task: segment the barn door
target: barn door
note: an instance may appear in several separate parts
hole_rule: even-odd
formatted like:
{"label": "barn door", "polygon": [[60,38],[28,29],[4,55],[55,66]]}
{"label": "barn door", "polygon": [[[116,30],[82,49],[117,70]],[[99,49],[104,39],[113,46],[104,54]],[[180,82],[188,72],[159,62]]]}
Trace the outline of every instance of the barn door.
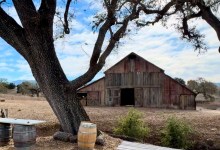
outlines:
{"label": "barn door", "polygon": [[188,100],[188,95],[181,95],[180,98],[180,109],[186,109]]}
{"label": "barn door", "polygon": [[88,92],[87,93],[87,105],[90,106],[95,106],[100,105],[100,103],[99,92],[97,91],[90,91]]}
{"label": "barn door", "polygon": [[160,88],[150,88],[151,106],[156,107],[160,107],[161,95]]}
{"label": "barn door", "polygon": [[135,88],[134,94],[135,96],[135,106],[138,106],[142,107],[143,105],[143,89],[141,88]]}
{"label": "barn door", "polygon": [[111,106],[115,106],[120,105],[120,90],[118,89],[108,89],[108,93],[109,105]]}

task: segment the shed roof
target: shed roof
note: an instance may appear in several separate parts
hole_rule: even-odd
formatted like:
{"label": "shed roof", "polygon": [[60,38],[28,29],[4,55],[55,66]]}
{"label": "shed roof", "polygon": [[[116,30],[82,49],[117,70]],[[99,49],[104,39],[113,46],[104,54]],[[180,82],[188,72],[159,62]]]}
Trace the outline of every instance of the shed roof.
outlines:
{"label": "shed roof", "polygon": [[192,93],[192,94],[197,95],[197,93],[196,93],[192,90],[190,89],[186,86],[180,83],[168,75],[165,74],[165,76],[166,76],[178,84],[186,89]]}
{"label": "shed roof", "polygon": [[106,77],[101,77],[101,78],[91,82],[88,84],[83,86],[76,90],[78,91],[91,85],[96,83],[101,80],[105,78]]}

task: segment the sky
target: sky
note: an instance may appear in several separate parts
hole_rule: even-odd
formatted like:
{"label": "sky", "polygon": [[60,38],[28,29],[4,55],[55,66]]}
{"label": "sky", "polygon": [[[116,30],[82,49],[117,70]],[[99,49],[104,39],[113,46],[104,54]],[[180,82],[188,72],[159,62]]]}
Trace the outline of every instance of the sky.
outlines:
{"label": "sky", "polygon": [[[208,47],[207,52],[200,54],[194,50],[190,43],[180,39],[180,35],[170,25],[167,29],[160,24],[143,28],[137,30],[132,26],[128,27],[133,31],[122,39],[119,48],[115,49],[107,59],[105,65],[102,70],[98,73],[94,79],[95,80],[103,76],[103,72],[112,66],[130,53],[134,52],[154,64],[163,69],[167,75],[184,79],[186,81],[200,77],[202,77],[212,82],[220,82],[220,71],[219,67],[220,63],[218,48],[220,45],[215,32],[206,22],[201,19],[192,23],[206,36],[205,41]],[[102,11],[102,9],[99,3],[95,3],[90,0],[78,1],[77,7],[72,8],[76,17],[72,20],[71,27],[72,29],[70,34],[61,39],[55,40],[55,46],[58,57],[66,75],[71,80],[83,74],[88,69],[90,56],[91,56],[95,41],[97,37],[97,32],[93,32],[91,22],[94,14],[97,10]],[[11,82],[17,80],[34,80],[29,65],[13,48],[0,38],[0,78],[4,78]],[[19,23],[20,23],[15,10],[12,5],[5,10]],[[174,22],[171,18],[170,24]]]}

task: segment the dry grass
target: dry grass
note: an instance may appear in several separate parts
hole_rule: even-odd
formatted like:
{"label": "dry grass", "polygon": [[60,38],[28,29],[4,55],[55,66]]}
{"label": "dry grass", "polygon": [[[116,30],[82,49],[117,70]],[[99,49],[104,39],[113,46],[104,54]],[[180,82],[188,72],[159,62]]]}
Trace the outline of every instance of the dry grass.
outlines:
{"label": "dry grass", "polygon": [[[196,111],[167,110],[163,109],[136,108],[144,114],[144,121],[150,126],[151,130],[151,136],[145,141],[154,144],[159,144],[159,131],[163,126],[166,119],[170,116],[174,115],[179,118],[183,119],[190,123],[197,133],[197,137],[193,138],[199,140],[212,139],[215,141],[220,141],[220,111],[216,110],[208,110],[200,108]],[[8,99],[4,102],[0,102],[0,108],[9,108],[9,117],[13,118],[34,119],[42,120],[46,120],[47,122],[43,124],[37,126],[37,131],[39,136],[37,139],[36,149],[38,150],[42,149],[46,150],[59,149],[65,150],[66,149],[77,149],[76,145],[68,143],[59,142],[52,139],[52,136],[55,131],[59,129],[58,121],[52,111],[47,101],[39,99],[34,98],[34,99],[29,98],[29,100],[22,100],[18,98]],[[112,130],[115,125],[118,118],[123,115],[127,113],[129,109],[128,107],[85,107],[86,110],[90,117],[93,122],[97,124],[98,128],[108,133],[112,133]],[[96,149],[113,149],[119,144],[120,140],[107,136],[106,137],[108,141],[106,147],[96,147]],[[13,144],[4,148],[9,149],[13,149]]]}

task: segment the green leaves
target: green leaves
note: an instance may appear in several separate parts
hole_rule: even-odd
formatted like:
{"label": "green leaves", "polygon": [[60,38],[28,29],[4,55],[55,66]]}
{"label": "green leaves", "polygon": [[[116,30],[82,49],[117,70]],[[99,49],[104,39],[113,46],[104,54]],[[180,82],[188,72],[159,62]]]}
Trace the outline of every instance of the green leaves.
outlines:
{"label": "green leaves", "polygon": [[141,140],[142,140],[147,136],[149,132],[149,128],[144,124],[143,120],[140,119],[144,116],[141,113],[134,109],[131,109],[126,116],[121,117],[118,121],[117,127],[115,128],[114,129],[114,134],[127,136],[130,137],[135,138]]}
{"label": "green leaves", "polygon": [[189,136],[191,132],[192,134],[192,130],[189,125],[185,122],[174,117],[171,117],[170,119],[169,117],[164,128],[161,132],[161,141],[164,146],[166,146],[174,148],[183,148],[185,149],[192,145],[191,144],[189,140]]}

